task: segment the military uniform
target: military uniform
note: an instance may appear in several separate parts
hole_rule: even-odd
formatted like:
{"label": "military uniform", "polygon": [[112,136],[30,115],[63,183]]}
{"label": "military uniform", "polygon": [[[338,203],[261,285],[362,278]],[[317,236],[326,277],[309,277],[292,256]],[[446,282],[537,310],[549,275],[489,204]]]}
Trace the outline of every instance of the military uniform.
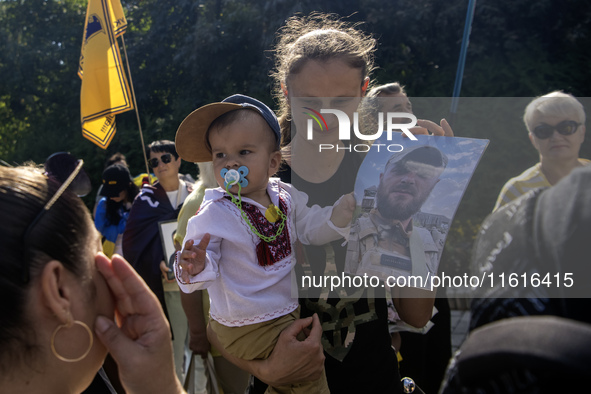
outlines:
{"label": "military uniform", "polygon": [[428,288],[427,283],[428,278],[436,274],[441,250],[429,231],[423,228],[413,228],[412,221],[405,230],[399,221],[386,223],[377,210],[373,210],[369,213],[360,216],[352,227],[348,243],[345,271],[354,274],[361,275],[365,274],[376,276],[385,281],[390,277],[405,276],[421,277],[423,281],[412,287]]}

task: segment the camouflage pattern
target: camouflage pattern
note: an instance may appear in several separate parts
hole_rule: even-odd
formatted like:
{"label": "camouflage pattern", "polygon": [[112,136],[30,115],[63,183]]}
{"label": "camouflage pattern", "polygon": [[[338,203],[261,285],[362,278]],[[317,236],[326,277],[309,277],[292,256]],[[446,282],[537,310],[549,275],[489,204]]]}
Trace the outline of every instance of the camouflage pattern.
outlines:
{"label": "camouflage pattern", "polygon": [[432,276],[437,273],[442,244],[435,242],[430,232],[423,228],[416,227],[410,222],[407,229],[403,229],[400,222],[395,222],[390,225],[376,224],[372,217],[374,210],[368,214],[364,214],[358,218],[352,227],[349,239],[345,268],[346,272],[359,275],[375,275],[386,281],[389,276],[419,276],[426,279],[428,275]]}

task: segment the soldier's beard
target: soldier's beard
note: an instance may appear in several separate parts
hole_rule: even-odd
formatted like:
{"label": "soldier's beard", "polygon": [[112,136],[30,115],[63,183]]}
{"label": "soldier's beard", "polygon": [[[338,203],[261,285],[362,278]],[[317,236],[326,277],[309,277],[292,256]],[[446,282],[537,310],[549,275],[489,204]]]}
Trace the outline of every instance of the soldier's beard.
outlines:
{"label": "soldier's beard", "polygon": [[390,197],[390,190],[387,190],[381,183],[378,187],[377,198],[377,208],[381,216],[387,219],[402,221],[408,219],[418,212],[426,200],[429,196],[435,185],[428,190],[422,193],[414,194],[412,199],[406,203],[399,201],[393,201]]}

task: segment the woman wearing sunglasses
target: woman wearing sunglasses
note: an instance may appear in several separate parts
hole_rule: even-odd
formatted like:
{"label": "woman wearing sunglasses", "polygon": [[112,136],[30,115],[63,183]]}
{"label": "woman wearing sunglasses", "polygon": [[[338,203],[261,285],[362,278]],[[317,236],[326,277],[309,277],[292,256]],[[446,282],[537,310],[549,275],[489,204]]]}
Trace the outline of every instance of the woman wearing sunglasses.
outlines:
{"label": "woman wearing sunglasses", "polygon": [[531,190],[543,187],[550,187],[567,175],[574,169],[588,164],[589,160],[579,158],[579,152],[585,136],[585,113],[582,104],[571,94],[555,91],[535,99],[529,103],[525,110],[524,121],[529,133],[529,138],[533,145],[539,153],[540,162],[528,169],[520,175],[509,180],[502,189],[497,200],[494,210],[521,196]]}
{"label": "woman wearing sunglasses", "polygon": [[[100,235],[94,227],[89,211],[76,195],[76,182],[68,188],[82,168],[80,160],[64,182],[47,171],[47,176],[32,168],[14,168],[0,167],[0,247],[2,251],[0,278],[0,295],[3,299],[0,317],[0,393],[79,393],[91,383],[109,351],[119,366],[119,375],[127,393],[183,393],[174,371],[169,327],[156,298],[131,267],[119,256],[109,259],[101,253]],[[117,313],[119,328],[113,321]]]}
{"label": "woman wearing sunglasses", "polygon": [[177,375],[181,378],[183,371],[184,344],[188,328],[187,320],[182,308],[178,286],[174,277],[167,277],[168,269],[166,263],[170,261],[170,256],[166,256],[161,239],[159,223],[176,220],[183,203],[192,190],[192,183],[183,181],[179,175],[181,160],[176,151],[174,142],[169,140],[159,140],[149,144],[146,151],[148,162],[158,180],[154,185],[144,185],[131,208],[123,236],[122,247],[124,256],[146,282],[159,299],[163,308],[166,312],[172,327],[175,362]]}

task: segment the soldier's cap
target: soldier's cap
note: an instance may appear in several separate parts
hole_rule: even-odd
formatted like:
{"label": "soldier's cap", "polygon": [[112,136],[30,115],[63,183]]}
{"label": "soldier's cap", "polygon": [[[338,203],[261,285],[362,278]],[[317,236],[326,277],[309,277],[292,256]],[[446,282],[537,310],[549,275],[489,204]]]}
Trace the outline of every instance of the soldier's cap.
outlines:
{"label": "soldier's cap", "polygon": [[218,118],[226,113],[240,109],[248,109],[253,110],[260,114],[269,126],[275,135],[277,148],[279,148],[281,136],[279,123],[276,116],[272,110],[263,103],[251,97],[243,95],[237,94],[226,98],[220,102],[208,104],[197,109],[190,113],[182,122],[177,131],[175,141],[175,145],[177,152],[182,159],[191,162],[210,162],[212,159],[210,148],[206,140],[206,133],[213,122]]}
{"label": "soldier's cap", "polygon": [[447,156],[437,148],[430,146],[423,145],[404,150],[391,156],[385,167],[386,168],[392,164],[399,163],[403,165],[407,162],[412,161],[412,162],[423,163],[438,168],[446,168],[448,161]]}

